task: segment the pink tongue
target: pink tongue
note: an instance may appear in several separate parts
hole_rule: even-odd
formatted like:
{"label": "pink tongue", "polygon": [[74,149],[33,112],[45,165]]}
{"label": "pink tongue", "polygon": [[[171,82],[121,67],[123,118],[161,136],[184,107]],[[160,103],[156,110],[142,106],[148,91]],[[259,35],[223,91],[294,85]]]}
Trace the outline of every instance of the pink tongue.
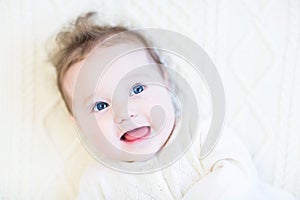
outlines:
{"label": "pink tongue", "polygon": [[125,139],[129,141],[133,141],[137,139],[141,138],[147,135],[148,131],[148,127],[140,127],[142,128],[138,128],[128,132],[124,135]]}

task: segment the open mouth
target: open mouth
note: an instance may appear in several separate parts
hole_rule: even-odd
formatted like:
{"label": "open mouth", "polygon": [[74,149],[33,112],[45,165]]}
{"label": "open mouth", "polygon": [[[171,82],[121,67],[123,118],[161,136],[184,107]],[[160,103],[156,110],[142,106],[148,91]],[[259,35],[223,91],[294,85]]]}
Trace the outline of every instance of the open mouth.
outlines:
{"label": "open mouth", "polygon": [[133,142],[142,140],[148,137],[150,133],[150,127],[148,126],[144,126],[137,128],[130,131],[125,132],[121,137],[120,140],[124,141],[125,142]]}

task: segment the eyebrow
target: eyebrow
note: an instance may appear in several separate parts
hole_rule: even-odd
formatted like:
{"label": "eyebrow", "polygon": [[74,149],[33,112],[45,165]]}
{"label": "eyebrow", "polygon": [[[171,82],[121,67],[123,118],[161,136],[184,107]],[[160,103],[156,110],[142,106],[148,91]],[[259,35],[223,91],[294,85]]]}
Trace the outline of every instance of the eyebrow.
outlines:
{"label": "eyebrow", "polygon": [[91,102],[92,103],[96,103],[94,102],[95,96],[95,94],[93,94],[89,95],[89,96],[85,98],[84,103],[87,104],[88,103],[90,105],[89,103]]}

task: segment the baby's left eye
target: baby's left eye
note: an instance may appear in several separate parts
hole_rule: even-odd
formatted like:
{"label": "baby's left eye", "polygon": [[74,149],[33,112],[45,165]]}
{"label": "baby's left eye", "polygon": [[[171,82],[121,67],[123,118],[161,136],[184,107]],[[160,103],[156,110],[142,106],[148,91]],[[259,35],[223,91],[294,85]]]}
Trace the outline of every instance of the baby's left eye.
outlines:
{"label": "baby's left eye", "polygon": [[130,92],[130,96],[132,96],[136,94],[138,94],[144,91],[144,86],[140,84],[136,85],[132,88],[131,94]]}

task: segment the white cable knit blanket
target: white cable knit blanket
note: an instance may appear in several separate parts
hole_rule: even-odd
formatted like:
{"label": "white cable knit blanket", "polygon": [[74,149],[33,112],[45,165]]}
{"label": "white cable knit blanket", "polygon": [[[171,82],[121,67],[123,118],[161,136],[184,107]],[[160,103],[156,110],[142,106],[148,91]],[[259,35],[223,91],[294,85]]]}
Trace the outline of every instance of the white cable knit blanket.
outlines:
{"label": "white cable knit blanket", "polygon": [[[300,81],[300,0],[191,0],[187,1],[169,0],[146,1],[132,0],[121,1],[117,0],[45,0],[41,1],[31,0],[18,0],[10,1],[2,0],[0,4],[0,22],[1,26],[0,39],[0,87],[1,91],[0,104],[0,199],[10,200],[73,199],[78,196],[79,184],[87,165],[94,162],[82,146],[69,119],[57,89],[54,69],[47,61],[47,47],[55,42],[53,37],[62,26],[84,12],[93,10],[98,12],[100,16],[99,23],[130,25],[134,27],[157,27],[177,31],[189,37],[201,45],[216,64],[224,85],[226,97],[227,122],[243,142],[250,153],[260,178],[277,188],[281,188],[293,194],[300,199]],[[198,183],[210,182],[203,176],[211,166],[212,160],[202,168],[195,153],[190,152],[162,174],[152,174],[142,179],[137,176],[131,176],[132,184],[122,185],[128,182],[127,175],[121,175],[116,183],[114,178],[100,184],[101,170],[92,170],[85,175],[93,174],[94,179],[83,178],[81,194],[83,198],[86,194],[84,185],[90,182],[91,190],[99,187],[106,191],[105,195],[119,195],[118,191],[126,191],[133,199],[148,194],[149,190],[132,193],[134,187],[142,188],[142,184],[150,187],[146,180],[153,180],[153,185],[161,185],[161,191],[158,187],[152,191],[159,196],[162,191],[170,199],[180,198]],[[229,166],[238,167],[235,162],[224,160]],[[264,191],[268,186],[261,186],[256,191]],[[217,194],[209,187],[209,194]],[[220,168],[215,168],[215,176]],[[109,190],[111,184],[115,185]]]}

